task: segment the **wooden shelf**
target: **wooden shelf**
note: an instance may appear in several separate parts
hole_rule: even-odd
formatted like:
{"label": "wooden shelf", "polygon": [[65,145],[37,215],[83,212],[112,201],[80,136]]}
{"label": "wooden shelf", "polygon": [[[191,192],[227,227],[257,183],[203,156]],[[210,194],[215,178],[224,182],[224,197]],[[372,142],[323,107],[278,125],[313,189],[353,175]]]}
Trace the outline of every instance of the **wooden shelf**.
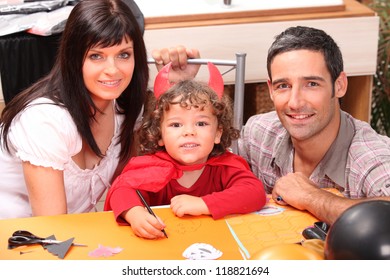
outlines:
{"label": "wooden shelf", "polygon": [[189,15],[159,16],[145,17],[145,29],[158,29],[175,28],[217,25],[267,22],[301,20],[335,18],[355,17],[370,16],[374,16],[375,12],[365,6],[354,0],[344,0],[344,4],[318,7],[294,8],[274,10],[261,10],[230,13],[217,13]]}
{"label": "wooden shelf", "polygon": [[[157,22],[151,23],[146,16],[146,21],[144,38],[149,54],[154,49],[172,46],[181,45],[192,48],[196,48],[200,50],[202,58],[234,60],[236,53],[246,53],[245,84],[265,82],[268,78],[266,67],[266,58],[268,49],[273,41],[275,36],[290,26],[304,25],[322,29],[334,38],[343,53],[344,69],[350,79],[348,93],[343,102],[344,108],[358,119],[369,121],[370,116],[372,76],[375,74],[379,31],[379,17],[368,7],[354,0],[344,0],[345,8],[338,11],[332,10],[295,14],[256,16],[238,18],[198,20],[175,22]],[[231,84],[235,82],[234,70],[223,77],[226,84]],[[151,66],[151,82],[156,72],[155,67]],[[246,91],[246,95],[251,93]]]}

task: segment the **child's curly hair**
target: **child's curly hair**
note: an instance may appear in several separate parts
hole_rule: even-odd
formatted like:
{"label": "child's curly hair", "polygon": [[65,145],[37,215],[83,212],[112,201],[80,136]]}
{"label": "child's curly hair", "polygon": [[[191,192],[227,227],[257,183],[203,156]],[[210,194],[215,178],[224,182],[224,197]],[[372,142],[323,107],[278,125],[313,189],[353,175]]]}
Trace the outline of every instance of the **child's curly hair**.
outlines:
{"label": "child's curly hair", "polygon": [[[223,154],[231,145],[233,140],[237,140],[240,135],[239,130],[233,127],[232,123],[233,117],[232,103],[229,97],[224,94],[220,100],[214,90],[204,83],[192,80],[185,80],[176,84],[159,97],[159,99],[152,98],[150,101],[151,103],[149,108],[156,108],[144,117],[142,124],[138,130],[141,153],[146,154],[152,154],[158,151],[164,151],[165,147],[158,146],[158,142],[161,138],[161,124],[164,112],[170,110],[170,105],[177,104],[189,109],[193,107],[202,109],[206,105],[210,103],[213,109],[213,113],[217,118],[219,128],[222,128],[222,134],[220,143],[215,145],[209,157]],[[178,97],[181,97],[178,102]]]}

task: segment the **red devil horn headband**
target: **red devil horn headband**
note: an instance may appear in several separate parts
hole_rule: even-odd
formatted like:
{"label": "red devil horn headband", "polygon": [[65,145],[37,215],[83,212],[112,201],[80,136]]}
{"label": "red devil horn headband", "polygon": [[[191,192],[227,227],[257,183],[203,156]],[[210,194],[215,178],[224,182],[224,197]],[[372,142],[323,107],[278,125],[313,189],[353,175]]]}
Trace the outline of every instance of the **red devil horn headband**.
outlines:
{"label": "red devil horn headband", "polygon": [[[154,88],[154,94],[157,99],[166,91],[174,85],[169,81],[168,77],[171,67],[171,62],[162,68],[159,72],[155,79]],[[208,61],[209,79],[208,85],[215,91],[219,98],[221,98],[223,94],[224,88],[224,83],[221,74],[216,66]]]}

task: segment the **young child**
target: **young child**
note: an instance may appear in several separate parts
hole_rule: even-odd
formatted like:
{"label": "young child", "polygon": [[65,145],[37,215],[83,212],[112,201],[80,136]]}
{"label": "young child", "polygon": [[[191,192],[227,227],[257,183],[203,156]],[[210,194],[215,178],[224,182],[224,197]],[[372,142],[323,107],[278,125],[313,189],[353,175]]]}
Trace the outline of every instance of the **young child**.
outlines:
{"label": "young child", "polygon": [[168,81],[169,64],[156,77],[154,91],[156,99],[152,112],[145,118],[139,131],[141,150],[145,155],[131,159],[121,174],[114,182],[107,195],[105,210],[113,210],[116,220],[121,224],[124,220],[131,225],[132,229],[137,236],[149,239],[163,237],[164,222],[148,213],[136,192],[138,188],[150,206],[169,205],[174,213],[179,217],[186,215],[211,215],[215,220],[230,214],[249,213],[260,209],[266,204],[266,197],[262,182],[254,176],[245,160],[226,150],[239,136],[239,131],[232,127],[232,106],[227,96],[223,96],[223,82],[222,77],[215,65],[209,64],[210,76],[209,85],[191,80],[182,81],[167,90],[171,86]]}

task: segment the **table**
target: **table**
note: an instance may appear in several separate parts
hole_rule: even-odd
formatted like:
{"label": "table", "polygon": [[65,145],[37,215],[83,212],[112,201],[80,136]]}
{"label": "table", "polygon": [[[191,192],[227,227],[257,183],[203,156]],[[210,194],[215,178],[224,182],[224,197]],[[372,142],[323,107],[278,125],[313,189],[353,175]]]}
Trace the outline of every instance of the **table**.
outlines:
{"label": "table", "polygon": [[[209,244],[223,253],[219,260],[240,260],[247,259],[256,252],[268,246],[284,243],[295,243],[302,240],[302,232],[306,227],[311,226],[318,220],[305,211],[300,211],[287,206],[283,207],[278,206],[270,199],[262,211],[244,215],[233,215],[224,219],[214,220],[208,216],[195,217],[189,216],[181,218],[174,216],[169,208],[155,208],[155,213],[166,223],[168,238],[156,240],[147,240],[136,237],[129,226],[121,226],[116,223],[112,212],[103,212],[49,216],[0,220],[0,259],[7,260],[32,260],[37,259],[50,260],[59,258],[45,250],[39,245],[33,245],[26,247],[20,247],[9,250],[7,241],[15,230],[27,230],[41,237],[46,237],[54,234],[57,240],[63,241],[75,237],[74,242],[84,244],[89,247],[71,247],[66,256],[65,260],[94,260],[88,254],[100,245],[115,248],[119,247],[123,249],[120,253],[101,259],[126,260],[185,260],[182,254],[186,248],[195,243],[204,243]],[[24,254],[19,252],[29,252]]]}

